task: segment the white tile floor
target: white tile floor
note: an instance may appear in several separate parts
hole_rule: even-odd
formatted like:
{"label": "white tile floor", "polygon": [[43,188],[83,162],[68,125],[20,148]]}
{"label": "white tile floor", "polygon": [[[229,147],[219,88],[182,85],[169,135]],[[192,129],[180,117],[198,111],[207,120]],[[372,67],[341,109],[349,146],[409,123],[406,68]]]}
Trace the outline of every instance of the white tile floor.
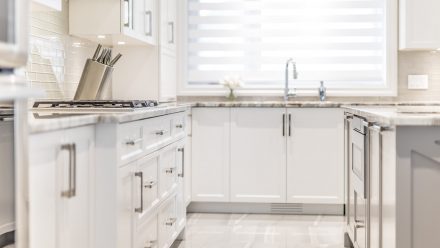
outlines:
{"label": "white tile floor", "polygon": [[305,216],[283,215],[258,215],[236,214],[189,214],[186,230],[186,239],[177,246],[179,248],[343,248],[344,235],[344,218],[340,216]]}

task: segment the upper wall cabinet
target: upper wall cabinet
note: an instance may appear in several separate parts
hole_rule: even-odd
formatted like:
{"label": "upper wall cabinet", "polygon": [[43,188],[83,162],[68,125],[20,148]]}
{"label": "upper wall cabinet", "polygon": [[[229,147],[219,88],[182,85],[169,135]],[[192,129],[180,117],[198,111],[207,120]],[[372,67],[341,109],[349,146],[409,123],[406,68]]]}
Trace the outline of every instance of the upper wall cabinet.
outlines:
{"label": "upper wall cabinet", "polygon": [[33,0],[33,2],[32,9],[37,10],[50,10],[61,11],[62,9],[62,1],[60,0]]}
{"label": "upper wall cabinet", "polygon": [[440,8],[440,1],[436,0],[399,0],[400,16],[400,50],[434,50],[440,48],[440,31],[439,27],[440,19],[438,12]]}
{"label": "upper wall cabinet", "polygon": [[158,41],[158,0],[96,0],[92,1],[88,0],[70,0],[69,5],[69,26],[70,34],[84,38],[107,45],[157,45]]}

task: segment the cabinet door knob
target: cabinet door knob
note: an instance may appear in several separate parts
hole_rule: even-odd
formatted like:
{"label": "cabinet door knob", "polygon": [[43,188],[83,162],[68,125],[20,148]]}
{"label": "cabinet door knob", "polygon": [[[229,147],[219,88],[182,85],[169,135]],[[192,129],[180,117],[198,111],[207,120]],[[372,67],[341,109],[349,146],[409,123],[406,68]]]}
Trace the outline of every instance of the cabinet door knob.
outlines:
{"label": "cabinet door knob", "polygon": [[168,226],[173,226],[177,220],[177,218],[171,218],[164,224]]}
{"label": "cabinet door knob", "polygon": [[161,131],[157,131],[156,134],[156,135],[163,136],[164,135],[169,131],[165,130],[159,130]]}
{"label": "cabinet door knob", "polygon": [[149,188],[150,189],[157,185],[157,181],[150,181],[149,184],[144,185],[145,188]]}
{"label": "cabinet door knob", "polygon": [[167,168],[165,171],[166,174],[173,174],[175,169],[175,167],[170,167],[172,168]]}
{"label": "cabinet door knob", "polygon": [[156,246],[154,245],[158,242],[155,240],[151,240],[153,241],[147,241],[145,247],[143,248],[152,248]]}
{"label": "cabinet door knob", "polygon": [[128,140],[126,143],[126,145],[130,145],[133,146],[143,141],[143,140],[142,138],[138,138],[140,139]]}
{"label": "cabinet door knob", "polygon": [[183,124],[180,124],[176,125],[176,128],[180,129],[183,128]]}

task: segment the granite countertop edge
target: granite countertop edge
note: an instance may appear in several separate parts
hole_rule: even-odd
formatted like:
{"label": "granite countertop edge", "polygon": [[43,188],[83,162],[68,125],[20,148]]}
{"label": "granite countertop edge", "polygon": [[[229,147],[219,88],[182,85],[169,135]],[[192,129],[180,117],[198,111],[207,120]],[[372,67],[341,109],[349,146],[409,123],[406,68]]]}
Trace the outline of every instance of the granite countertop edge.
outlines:
{"label": "granite countertop edge", "polygon": [[338,102],[326,101],[328,102],[310,101],[291,101],[287,102],[281,101],[249,101],[235,102],[185,102],[169,104],[150,109],[131,112],[119,113],[94,113],[57,118],[39,119],[34,117],[35,111],[30,112],[28,123],[29,132],[33,134],[90,125],[109,123],[123,123],[150,118],[185,111],[194,108],[204,107],[211,108],[220,107],[218,108],[243,107],[256,108],[260,107],[265,108],[329,108],[342,108],[354,114],[364,116],[370,119],[385,125],[427,125],[431,126],[435,125],[440,126],[440,115],[421,116],[389,116],[375,112],[367,111],[364,108],[371,107],[376,107],[417,106],[440,106],[440,102]]}
{"label": "granite countertop edge", "polygon": [[46,112],[31,111],[28,117],[28,129],[29,133],[33,134],[54,131],[91,125],[102,124],[108,124],[112,123],[119,124],[166,115],[186,111],[192,106],[188,104],[180,104],[173,106],[165,106],[132,112],[118,113],[95,113],[49,118],[39,118],[35,115],[48,113]]}

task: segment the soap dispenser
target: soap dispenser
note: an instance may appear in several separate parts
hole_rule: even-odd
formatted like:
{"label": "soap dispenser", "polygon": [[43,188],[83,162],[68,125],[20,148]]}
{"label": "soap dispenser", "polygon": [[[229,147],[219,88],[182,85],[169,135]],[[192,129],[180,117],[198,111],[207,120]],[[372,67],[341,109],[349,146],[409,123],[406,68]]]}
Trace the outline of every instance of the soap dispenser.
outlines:
{"label": "soap dispenser", "polygon": [[320,82],[319,93],[320,101],[325,101],[326,99],[326,89],[324,85],[324,81],[322,81]]}

